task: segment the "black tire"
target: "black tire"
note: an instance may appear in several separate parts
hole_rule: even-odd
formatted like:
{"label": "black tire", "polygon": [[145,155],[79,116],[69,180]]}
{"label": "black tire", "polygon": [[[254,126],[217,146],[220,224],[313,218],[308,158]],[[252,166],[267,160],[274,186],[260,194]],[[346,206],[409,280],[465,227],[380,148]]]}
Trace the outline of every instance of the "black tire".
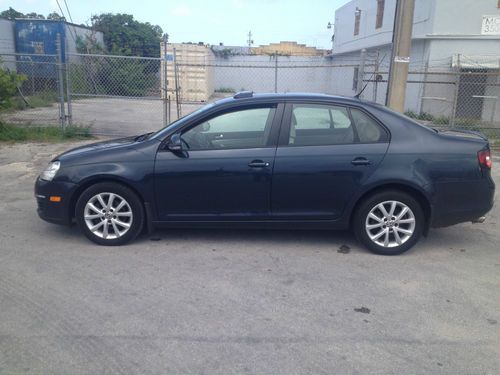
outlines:
{"label": "black tire", "polygon": [[[75,213],[77,223],[80,229],[87,238],[100,245],[111,246],[115,246],[122,245],[135,239],[141,232],[144,225],[145,214],[142,202],[136,194],[132,190],[125,186],[118,183],[108,182],[103,182],[91,186],[84,191],[80,196],[76,204]],[[108,238],[116,235],[110,236],[106,238],[101,237],[90,230],[85,219],[85,211],[87,203],[99,194],[107,194],[110,193],[116,194],[121,199],[125,200],[132,214],[129,218],[117,219],[125,221],[130,220],[124,224],[129,224],[128,228],[118,225],[118,228],[126,232],[116,238]],[[106,220],[102,218],[96,218],[93,223],[99,224],[99,220]],[[110,232],[114,233],[114,229],[112,229],[111,224],[109,224]]]}
{"label": "black tire", "polygon": [[[353,220],[353,230],[358,240],[373,253],[383,255],[398,255],[407,251],[417,243],[422,234],[425,223],[425,217],[421,206],[417,200],[410,195],[404,192],[396,190],[387,190],[375,193],[362,201],[356,211]],[[368,234],[366,226],[367,222],[367,217],[374,208],[382,202],[394,201],[399,202],[407,206],[413,214],[414,218],[414,223],[413,234],[409,235],[404,243],[397,245],[394,232],[397,228],[392,227],[397,225],[391,222],[389,228],[389,223],[385,222],[383,227],[379,229],[381,231],[387,228],[391,241],[395,247],[388,247],[382,246],[373,241]],[[404,229],[403,225],[411,225],[409,224],[398,224]],[[375,225],[378,222],[374,221]]]}

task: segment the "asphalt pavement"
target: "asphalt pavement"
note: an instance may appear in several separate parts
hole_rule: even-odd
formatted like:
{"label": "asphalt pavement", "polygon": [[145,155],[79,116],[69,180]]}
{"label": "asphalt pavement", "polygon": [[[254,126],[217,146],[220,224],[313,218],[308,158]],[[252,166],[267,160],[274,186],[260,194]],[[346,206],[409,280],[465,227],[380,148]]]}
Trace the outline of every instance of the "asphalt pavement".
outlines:
{"label": "asphalt pavement", "polygon": [[[0,145],[0,313],[0,374],[122,374],[243,374],[499,374],[500,363],[500,208],[496,205],[484,224],[464,223],[453,227],[434,230],[407,254],[394,257],[375,256],[361,247],[350,233],[315,231],[162,230],[122,247],[100,247],[90,242],[75,228],[61,227],[44,222],[37,217],[33,189],[35,177],[52,156],[74,144],[26,144]],[[500,160],[495,160],[494,176],[500,186]]]}

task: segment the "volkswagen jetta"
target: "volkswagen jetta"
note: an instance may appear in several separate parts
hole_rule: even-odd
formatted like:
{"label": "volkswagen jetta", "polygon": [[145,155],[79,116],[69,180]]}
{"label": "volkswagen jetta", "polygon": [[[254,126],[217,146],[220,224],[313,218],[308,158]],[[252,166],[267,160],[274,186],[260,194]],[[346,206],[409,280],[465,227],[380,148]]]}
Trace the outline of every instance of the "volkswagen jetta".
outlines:
{"label": "volkswagen jetta", "polygon": [[102,245],[120,245],[132,240],[143,231],[158,227],[236,227],[334,230],[352,228],[360,242],[375,253],[390,255],[402,253],[412,247],[429,229],[469,221],[480,221],[492,207],[495,187],[490,174],[492,163],[488,141],[479,133],[460,131],[435,131],[380,105],[356,99],[315,94],[256,94],[245,92],[203,107],[155,133],[86,145],[66,152],[56,157],[37,179],[35,189],[39,216],[46,221],[64,224],[76,223],[90,240]]}

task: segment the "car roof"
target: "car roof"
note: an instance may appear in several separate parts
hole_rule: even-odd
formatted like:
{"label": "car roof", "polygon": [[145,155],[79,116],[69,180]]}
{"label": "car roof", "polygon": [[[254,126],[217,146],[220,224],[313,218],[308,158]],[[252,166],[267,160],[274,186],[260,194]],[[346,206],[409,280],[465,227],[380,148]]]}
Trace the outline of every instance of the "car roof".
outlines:
{"label": "car roof", "polygon": [[218,100],[213,104],[220,105],[229,105],[233,104],[236,105],[239,103],[244,104],[286,101],[288,100],[293,101],[297,100],[314,101],[322,101],[326,102],[331,101],[346,103],[359,104],[364,101],[354,97],[339,96],[317,93],[303,93],[299,92],[279,93],[254,93],[250,91],[243,92],[240,92],[231,97]]}

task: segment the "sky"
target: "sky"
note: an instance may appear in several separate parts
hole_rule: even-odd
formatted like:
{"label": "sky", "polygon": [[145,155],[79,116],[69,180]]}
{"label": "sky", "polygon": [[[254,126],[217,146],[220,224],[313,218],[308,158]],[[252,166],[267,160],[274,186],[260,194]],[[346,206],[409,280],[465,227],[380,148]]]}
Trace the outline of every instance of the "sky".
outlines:
{"label": "sky", "polygon": [[[349,1],[346,0],[186,0],[66,0],[74,22],[78,24],[89,24],[92,15],[103,13],[131,13],[137,20],[158,25],[169,34],[171,42],[199,42],[237,46],[247,45],[248,32],[251,31],[255,46],[282,41],[294,41],[316,47],[330,49],[332,30],[327,29],[328,21],[333,23],[335,10]],[[56,0],[0,0],[0,12],[11,7],[23,13],[36,12],[45,16],[53,11],[60,13]],[[68,20],[63,0],[58,0]]]}

